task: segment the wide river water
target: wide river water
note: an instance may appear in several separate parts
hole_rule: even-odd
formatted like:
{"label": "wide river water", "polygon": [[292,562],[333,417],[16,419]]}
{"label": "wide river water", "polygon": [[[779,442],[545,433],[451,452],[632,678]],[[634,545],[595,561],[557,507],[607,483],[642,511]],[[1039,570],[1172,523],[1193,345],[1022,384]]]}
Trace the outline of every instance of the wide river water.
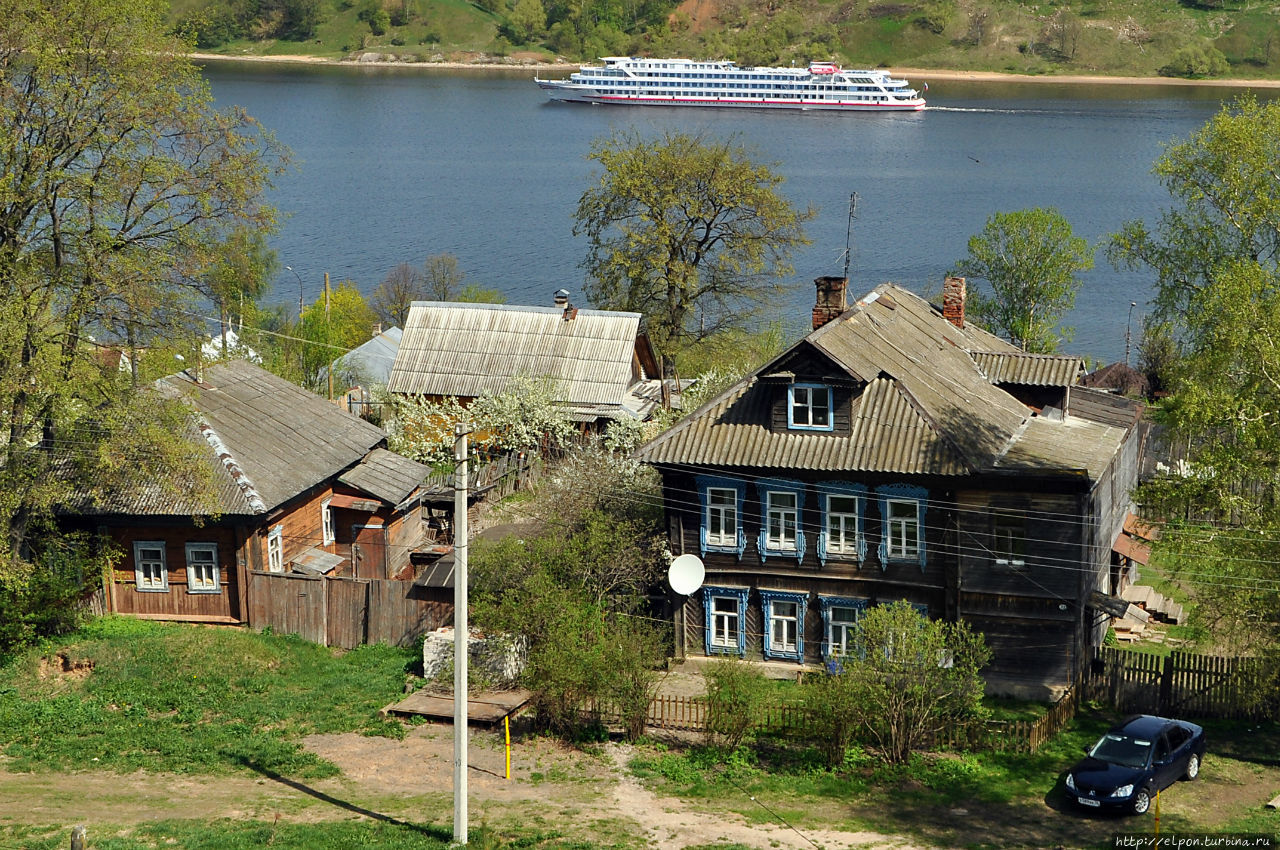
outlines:
{"label": "wide river water", "polygon": [[[1155,221],[1170,198],[1150,172],[1165,143],[1185,138],[1237,94],[1232,89],[1161,86],[943,82],[931,84],[925,112],[872,115],[650,107],[600,107],[550,103],[525,73],[216,64],[205,68],[218,104],[243,106],[294,151],[294,164],[269,196],[282,214],[280,233],[271,241],[281,263],[298,271],[306,301],[317,298],[326,271],[334,282],[351,278],[368,294],[398,262],[420,265],[428,255],[453,252],[470,280],[505,293],[509,303],[550,305],[552,292],[563,287],[582,298],[585,242],[571,234],[576,200],[598,172],[586,157],[594,140],[618,131],[699,133],[714,139],[735,138],[786,178],[781,190],[796,206],[814,206],[819,213],[806,230],[814,243],[793,256],[795,288],[770,318],[784,320],[796,335],[807,325],[813,277],[842,272],[850,193],[858,194],[850,278],[854,298],[887,280],[924,294],[939,291],[943,277],[992,213],[1041,206],[1060,209],[1078,234],[1096,242],[1132,218]],[[1065,350],[1109,360],[1123,359],[1130,302],[1135,300],[1133,342],[1151,292],[1148,274],[1115,271],[1100,254],[1065,322],[1076,330]],[[300,281],[282,269],[268,301],[296,305]]]}

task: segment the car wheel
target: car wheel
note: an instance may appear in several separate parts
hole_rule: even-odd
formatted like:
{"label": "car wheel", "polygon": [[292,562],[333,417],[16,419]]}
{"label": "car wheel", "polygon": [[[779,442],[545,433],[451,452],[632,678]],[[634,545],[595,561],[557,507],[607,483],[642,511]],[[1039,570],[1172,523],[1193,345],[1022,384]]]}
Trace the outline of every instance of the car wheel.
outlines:
{"label": "car wheel", "polygon": [[1137,791],[1134,796],[1131,805],[1133,813],[1139,815],[1145,814],[1149,810],[1151,803],[1151,797],[1149,791],[1144,788]]}
{"label": "car wheel", "polygon": [[1190,757],[1188,761],[1184,777],[1188,780],[1195,780],[1199,774],[1201,765],[1200,758],[1197,754],[1193,753]]}

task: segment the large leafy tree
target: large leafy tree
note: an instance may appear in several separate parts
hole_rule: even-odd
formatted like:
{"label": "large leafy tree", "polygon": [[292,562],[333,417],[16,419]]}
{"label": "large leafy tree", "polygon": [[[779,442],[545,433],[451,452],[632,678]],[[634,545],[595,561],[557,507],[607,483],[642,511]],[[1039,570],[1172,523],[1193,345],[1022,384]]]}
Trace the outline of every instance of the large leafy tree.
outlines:
{"label": "large leafy tree", "polygon": [[785,290],[784,280],[793,272],[788,260],[793,249],[808,242],[802,227],[814,214],[811,209],[798,210],[778,191],[783,179],[767,166],[752,162],[743,146],[731,141],[717,142],[678,132],[652,140],[627,133],[596,141],[589,156],[604,169],[597,182],[582,194],[576,211],[574,233],[586,236],[590,245],[583,266],[588,276],[587,295],[600,307],[641,312],[647,319],[649,332],[660,347],[672,348],[695,342],[727,328],[747,326],[769,299]]}
{"label": "large leafy tree", "polygon": [[1077,274],[1093,267],[1093,250],[1085,239],[1073,235],[1070,223],[1055,209],[1036,208],[1005,213],[995,213],[988,219],[982,231],[968,239],[968,256],[957,263],[955,273],[986,282],[991,292],[976,291],[971,297],[968,312],[976,322],[1005,337],[1024,351],[1049,354],[1056,350],[1060,337],[1069,334],[1069,329],[1058,327],[1061,316],[1072,308],[1080,283]]}
{"label": "large leafy tree", "polygon": [[188,45],[166,35],[163,5],[152,0],[0,0],[0,307],[0,533],[0,589],[14,599],[56,540],[49,521],[54,506],[104,490],[127,487],[131,478],[198,481],[196,460],[173,435],[177,416],[156,402],[136,403],[129,381],[99,364],[101,337],[113,330],[136,348],[189,331],[195,307],[209,294],[209,269],[227,256],[223,246],[238,233],[270,228],[273,211],[259,201],[276,164],[273,144],[250,118],[238,111],[218,112],[198,71],[185,57]]}
{"label": "large leafy tree", "polygon": [[1280,433],[1276,419],[1280,404],[1280,202],[1280,106],[1244,97],[1229,105],[1188,139],[1166,149],[1154,169],[1175,199],[1154,228],[1134,221],[1113,237],[1107,250],[1114,261],[1151,269],[1157,278],[1156,316],[1172,334],[1173,365],[1168,369],[1172,396],[1159,412],[1176,456],[1170,472],[1140,490],[1139,498],[1151,514],[1169,520],[1154,555],[1196,590],[1196,610],[1218,648],[1275,653],[1280,645]]}

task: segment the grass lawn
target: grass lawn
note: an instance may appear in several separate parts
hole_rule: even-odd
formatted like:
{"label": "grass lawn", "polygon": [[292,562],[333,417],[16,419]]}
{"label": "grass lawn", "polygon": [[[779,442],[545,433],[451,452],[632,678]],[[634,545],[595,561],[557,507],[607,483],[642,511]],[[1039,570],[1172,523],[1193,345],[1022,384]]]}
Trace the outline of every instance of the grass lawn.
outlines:
{"label": "grass lawn", "polygon": [[174,625],[108,616],[69,637],[55,649],[27,653],[0,669],[0,748],[10,771],[97,769],[124,773],[139,770],[202,774],[259,771],[313,779],[334,774],[337,768],[303,750],[300,741],[312,733],[353,731],[404,736],[403,725],[379,719],[376,712],[403,691],[406,673],[419,660],[416,651],[374,645],[343,653],[300,640],[227,628]]}

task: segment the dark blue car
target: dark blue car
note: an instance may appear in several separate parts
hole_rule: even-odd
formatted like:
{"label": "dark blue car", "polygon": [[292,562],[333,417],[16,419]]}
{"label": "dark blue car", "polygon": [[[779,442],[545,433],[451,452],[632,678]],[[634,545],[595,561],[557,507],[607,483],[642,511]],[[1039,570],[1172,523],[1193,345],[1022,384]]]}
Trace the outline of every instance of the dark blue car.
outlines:
{"label": "dark blue car", "polygon": [[1065,782],[1068,796],[1087,808],[1127,809],[1138,815],[1147,812],[1156,793],[1182,778],[1193,780],[1198,776],[1206,747],[1204,731],[1200,726],[1187,722],[1146,715],[1138,715],[1129,718],[1106,733],[1068,773]]}

